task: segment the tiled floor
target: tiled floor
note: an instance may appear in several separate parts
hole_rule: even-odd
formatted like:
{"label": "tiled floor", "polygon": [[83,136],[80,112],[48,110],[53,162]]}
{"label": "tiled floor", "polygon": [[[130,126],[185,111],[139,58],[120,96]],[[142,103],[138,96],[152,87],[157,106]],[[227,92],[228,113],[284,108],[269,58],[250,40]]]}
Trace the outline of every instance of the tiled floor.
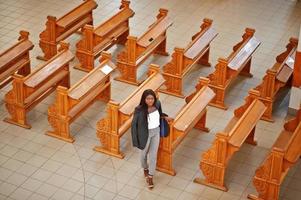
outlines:
{"label": "tiled floor", "polygon": [[[0,199],[35,200],[51,199],[66,200],[95,199],[99,200],[144,199],[172,199],[225,200],[246,199],[246,195],[254,192],[252,178],[255,170],[262,161],[282,128],[288,105],[288,97],[278,103],[275,113],[275,123],[259,122],[256,132],[258,147],[244,145],[231,161],[226,181],[230,191],[226,193],[193,183],[193,177],[202,176],[198,167],[201,153],[209,147],[216,132],[222,129],[232,116],[233,110],[242,104],[248,90],[259,83],[267,68],[271,67],[277,55],[282,51],[291,36],[297,36],[301,21],[301,3],[293,0],[175,0],[134,0],[130,5],[136,13],[131,20],[131,35],[139,35],[152,23],[160,7],[167,8],[174,23],[168,32],[168,50],[170,54],[175,46],[185,47],[193,34],[199,29],[202,19],[206,17],[214,20],[214,25],[220,34],[212,43],[210,61],[215,66],[218,57],[226,57],[234,44],[240,40],[245,27],[256,28],[256,36],[263,42],[254,56],[252,67],[253,79],[239,79],[230,90],[226,101],[230,108],[226,111],[210,107],[208,113],[208,126],[212,132],[206,133],[192,130],[175,152],[174,161],[177,173],[174,177],[158,172],[155,177],[156,187],[151,191],[146,188],[138,158],[139,152],[131,146],[130,134],[126,134],[122,139],[122,149],[126,156],[122,161],[91,150],[98,142],[95,133],[96,122],[105,115],[105,103],[97,102],[70,126],[77,141],[73,145],[43,135],[50,127],[47,120],[47,109],[54,99],[53,94],[37,106],[28,116],[33,129],[27,130],[2,122],[7,115],[3,99],[10,86],[0,90]],[[47,15],[61,16],[80,2],[79,0],[0,0],[0,47],[3,51],[16,41],[20,29],[28,30],[35,47],[31,54],[33,68],[42,62],[34,58],[41,53],[38,43],[39,34],[44,27]],[[300,161],[289,173],[282,186],[281,199],[299,200],[301,193],[301,166]],[[120,2],[115,0],[98,1],[98,7],[94,13],[94,24],[98,24],[116,12]],[[189,94],[193,89],[198,77],[207,75],[215,69],[196,66],[185,82],[185,94]],[[164,111],[174,116],[184,103],[182,99],[160,94]],[[112,98],[117,101],[121,101],[135,89],[131,86],[113,81]],[[149,63],[163,64],[171,58],[156,56],[147,60],[145,66]],[[72,85],[85,74],[72,69]],[[81,36],[74,35],[66,40],[71,43],[73,53],[76,42]],[[122,47],[113,48],[109,49],[115,57]]]}

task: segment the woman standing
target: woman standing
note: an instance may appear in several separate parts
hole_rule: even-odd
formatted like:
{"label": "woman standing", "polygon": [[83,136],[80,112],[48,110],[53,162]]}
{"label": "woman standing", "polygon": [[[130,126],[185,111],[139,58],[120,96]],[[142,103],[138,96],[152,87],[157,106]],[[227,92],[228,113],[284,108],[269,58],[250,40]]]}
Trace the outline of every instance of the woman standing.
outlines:
{"label": "woman standing", "polygon": [[[143,92],[140,102],[139,106],[136,107],[133,118],[131,128],[132,139],[133,145],[141,150],[141,155],[140,157],[141,165],[144,171],[144,175],[146,179],[149,188],[154,188],[153,180],[153,176],[156,168],[157,156],[158,149],[160,141],[160,118],[163,117],[168,121],[172,120],[166,114],[162,113],[161,103],[156,97],[155,91],[148,89]],[[148,154],[149,156],[149,164],[148,166],[147,159]]]}

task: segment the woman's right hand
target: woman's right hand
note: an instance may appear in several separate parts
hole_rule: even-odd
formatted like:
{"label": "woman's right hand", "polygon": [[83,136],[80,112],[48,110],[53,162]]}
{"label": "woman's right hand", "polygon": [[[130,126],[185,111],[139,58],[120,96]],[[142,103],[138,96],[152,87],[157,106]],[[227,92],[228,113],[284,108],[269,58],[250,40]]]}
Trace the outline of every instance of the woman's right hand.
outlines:
{"label": "woman's right hand", "polygon": [[173,119],[173,118],[166,116],[164,117],[167,122],[171,122]]}

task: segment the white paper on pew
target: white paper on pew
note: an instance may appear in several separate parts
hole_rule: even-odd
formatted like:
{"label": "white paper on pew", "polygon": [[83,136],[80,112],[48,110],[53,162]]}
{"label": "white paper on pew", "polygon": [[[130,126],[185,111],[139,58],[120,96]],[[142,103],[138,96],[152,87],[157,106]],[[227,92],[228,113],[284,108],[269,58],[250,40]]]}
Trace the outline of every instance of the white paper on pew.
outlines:
{"label": "white paper on pew", "polygon": [[108,66],[110,65],[106,65],[102,67],[101,70],[103,73],[107,75],[108,74],[113,70],[112,67]]}
{"label": "white paper on pew", "polygon": [[294,68],[294,59],[290,57],[289,56],[285,63],[286,65],[292,69]]}

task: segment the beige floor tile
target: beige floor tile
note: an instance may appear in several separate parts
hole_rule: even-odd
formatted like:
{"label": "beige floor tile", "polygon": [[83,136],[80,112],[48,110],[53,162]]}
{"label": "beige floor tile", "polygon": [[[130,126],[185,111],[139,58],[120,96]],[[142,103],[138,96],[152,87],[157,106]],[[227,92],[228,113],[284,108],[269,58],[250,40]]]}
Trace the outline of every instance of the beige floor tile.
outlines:
{"label": "beige floor tile", "polygon": [[8,196],[18,187],[14,185],[9,183],[3,182],[0,186],[0,194],[7,196]]}
{"label": "beige floor tile", "polygon": [[234,194],[225,193],[223,194],[222,195],[219,199],[222,200],[239,200],[240,198],[240,196],[232,195]]}
{"label": "beige floor tile", "polygon": [[115,197],[114,200],[128,200],[130,199],[123,196],[119,195]]}
{"label": "beige floor tile", "polygon": [[82,182],[71,179],[70,179],[66,181],[62,187],[63,189],[73,192],[77,192],[83,185],[83,183]]}
{"label": "beige floor tile", "polygon": [[135,199],[138,195],[140,192],[142,190],[131,186],[125,185],[121,191],[120,190],[119,195],[123,196],[130,199]]}
{"label": "beige floor tile", "polygon": [[29,198],[29,199],[34,200],[47,200],[48,198],[42,195],[35,193],[33,193]]}
{"label": "beige floor tile", "polygon": [[51,198],[52,199],[60,200],[61,199],[67,199],[65,200],[72,199],[70,198],[74,195],[73,194],[72,192],[61,189],[58,189]]}
{"label": "beige floor tile", "polygon": [[9,159],[7,162],[2,165],[3,167],[14,171],[18,170],[22,165],[23,163],[19,161],[13,159]]}
{"label": "beige floor tile", "polygon": [[182,190],[183,188],[187,188],[185,187],[191,182],[184,179],[176,177],[171,178],[173,179],[168,183],[169,186]]}
{"label": "beige floor tile", "polygon": [[4,181],[12,174],[14,173],[10,170],[5,168],[3,168],[1,166],[0,171],[0,180]]}
{"label": "beige floor tile", "polygon": [[9,157],[1,155],[0,156],[0,165],[1,165],[6,162],[9,158]]}
{"label": "beige floor tile", "polygon": [[178,200],[187,200],[185,199],[194,200],[198,200],[199,198],[199,196],[194,194],[190,193],[183,191],[185,192],[182,192],[178,198]]}
{"label": "beige floor tile", "polygon": [[45,162],[41,168],[46,170],[54,172],[58,170],[63,164],[59,162],[53,160],[49,160]]}
{"label": "beige floor tile", "polygon": [[42,182],[36,179],[30,178],[28,178],[21,186],[21,187],[30,191],[36,191],[42,184]]}
{"label": "beige floor tile", "polygon": [[169,186],[166,186],[166,187],[162,192],[160,195],[161,196],[167,198],[175,199],[179,197],[182,191],[182,190],[177,189]]}
{"label": "beige floor tile", "polygon": [[21,200],[30,199],[31,193],[32,195],[32,192],[21,188],[16,189],[10,196],[14,199],[17,200]]}
{"label": "beige floor tile", "polygon": [[115,180],[110,180],[103,186],[103,190],[104,189],[111,192],[115,193],[119,193],[122,190],[125,185],[126,184],[118,182]]}
{"label": "beige floor tile", "polygon": [[13,174],[9,177],[6,179],[6,183],[7,182],[14,185],[18,186],[18,187],[24,183],[27,178],[26,176],[16,173]]}
{"label": "beige floor tile", "polygon": [[127,184],[134,187],[142,189],[145,188],[146,184],[146,180],[144,176],[140,176],[140,177],[135,176],[131,178]]}
{"label": "beige floor tile", "polygon": [[110,200],[115,199],[113,198],[117,195],[113,193],[105,190],[100,190],[94,197],[95,200]]}
{"label": "beige floor tile", "polygon": [[88,184],[96,187],[101,188],[108,182],[108,179],[102,176],[100,176],[95,174],[91,176],[86,182]]}
{"label": "beige floor tile", "polygon": [[33,155],[32,153],[24,151],[20,150],[22,151],[19,151],[15,154],[14,154],[13,158],[17,160],[25,162],[29,160]]}
{"label": "beige floor tile", "polygon": [[27,163],[32,165],[36,167],[41,167],[47,160],[47,159],[41,156],[35,155],[31,157],[27,162]]}
{"label": "beige floor tile", "polygon": [[219,199],[223,194],[223,192],[222,191],[207,187],[201,195],[201,197],[203,197],[210,200]]}
{"label": "beige floor tile", "polygon": [[89,198],[93,198],[97,193],[99,190],[99,188],[98,188],[87,184],[83,186],[78,192],[80,194],[85,196]]}
{"label": "beige floor tile", "polygon": [[77,194],[75,194],[75,195],[71,197],[71,200],[84,200],[85,198],[85,196]]}
{"label": "beige floor tile", "polygon": [[49,184],[50,184],[54,185],[58,187],[62,187],[62,186],[67,180],[67,178],[61,175],[56,174],[52,174],[45,182]]}
{"label": "beige floor tile", "polygon": [[192,193],[198,195],[202,194],[204,191],[206,187],[203,185],[198,184],[191,182],[186,186],[185,191],[186,191],[190,193]]}
{"label": "beige floor tile", "polygon": [[136,200],[150,200],[157,199],[158,195],[150,192],[146,190],[149,190],[147,189],[143,190],[142,190],[137,197]]}
{"label": "beige floor tile", "polygon": [[77,168],[66,165],[63,165],[61,168],[56,171],[56,173],[57,173],[64,176],[68,177],[72,177],[76,172],[78,170]]}
{"label": "beige floor tile", "polygon": [[11,157],[18,152],[18,148],[8,145],[5,146],[5,147],[1,149],[1,154],[6,156]]}
{"label": "beige floor tile", "polygon": [[31,177],[41,181],[46,181],[50,176],[51,178],[52,172],[42,169],[38,169]]}
{"label": "beige floor tile", "polygon": [[58,189],[58,188],[52,185],[45,183],[41,185],[36,192],[42,195],[47,197],[51,197]]}

